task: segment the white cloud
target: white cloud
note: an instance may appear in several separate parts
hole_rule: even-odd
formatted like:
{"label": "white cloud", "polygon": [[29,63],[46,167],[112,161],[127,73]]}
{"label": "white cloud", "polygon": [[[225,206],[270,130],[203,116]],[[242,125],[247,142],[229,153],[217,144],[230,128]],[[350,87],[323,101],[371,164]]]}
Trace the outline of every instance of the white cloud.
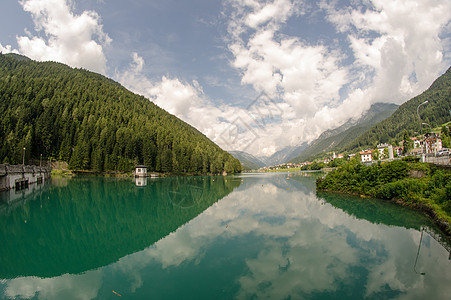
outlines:
{"label": "white cloud", "polygon": [[450,20],[451,2],[444,0],[407,0],[387,1],[373,0],[366,3],[364,7],[353,9],[349,8],[343,9],[322,2],[322,6],[329,12],[329,19],[336,27],[340,31],[348,35],[350,47],[354,55],[356,64],[355,72],[362,70],[369,73],[374,72],[373,79],[365,89],[365,95],[373,102],[381,101],[401,103],[425,90],[449,65],[450,61],[444,59],[444,55],[449,49],[445,42],[440,39],[440,35],[445,32]]}
{"label": "white cloud", "polygon": [[[328,20],[336,26],[337,31],[345,34],[348,38],[350,48],[355,60],[349,64],[350,57],[345,56],[347,49],[337,45],[326,45],[320,42],[311,45],[299,37],[284,35],[284,26],[290,18],[306,13],[304,4],[294,1],[268,1],[230,0],[228,4],[231,12],[228,30],[229,49],[234,58],[230,64],[241,72],[242,85],[252,85],[257,92],[263,91],[273,98],[279,100],[284,109],[278,124],[268,125],[264,134],[260,134],[259,142],[268,146],[259,148],[260,153],[278,149],[290,143],[294,144],[317,137],[324,130],[338,126],[350,118],[357,118],[375,102],[394,102],[401,103],[422,92],[447,68],[449,61],[443,61],[445,43],[438,38],[450,19],[451,3],[445,0],[367,1],[355,3],[353,7],[334,7],[336,1],[324,1],[319,4],[320,9],[328,13]],[[283,133],[285,139],[281,141],[273,137]],[[348,94],[339,94],[344,87]]]}
{"label": "white cloud", "polygon": [[20,52],[25,55],[35,60],[46,61],[57,61],[62,62],[74,67],[82,67],[99,73],[106,74],[106,59],[103,50],[111,41],[107,34],[103,33],[103,28],[101,24],[100,16],[95,11],[85,11],[80,15],[75,15],[71,10],[72,1],[63,0],[23,0],[20,3],[25,11],[31,13],[35,26],[35,30],[44,34],[35,36],[29,33],[28,36],[18,36],[17,40]]}
{"label": "white cloud", "polygon": [[[349,83],[348,67],[342,65],[342,61],[344,57],[340,52],[321,44],[311,45],[297,37],[283,34],[283,26],[290,17],[304,13],[300,3],[291,1],[268,1],[263,3],[259,2],[235,0],[230,2],[233,11],[229,29],[230,42],[229,49],[233,56],[232,66],[242,72],[242,84],[252,85],[256,91],[265,93],[274,99],[280,99],[280,106],[285,108],[278,123],[267,127],[258,142],[266,147],[261,146],[259,154],[266,153],[279,149],[290,144],[296,144],[317,137],[322,131],[340,124],[349,118],[358,116],[369,107],[369,101],[364,98],[359,99],[351,98],[344,102],[340,96],[340,89]],[[349,107],[352,101],[353,110],[343,110],[342,105]],[[278,140],[273,138],[282,134],[285,140]],[[282,2],[285,9],[274,9]]]}
{"label": "white cloud", "polygon": [[102,273],[98,270],[94,270],[92,271],[88,271],[82,274],[78,275],[65,274],[58,277],[49,278],[27,277],[21,277],[12,279],[7,282],[4,292],[5,296],[12,299],[18,297],[26,299],[36,298],[41,299],[93,299],[97,297],[102,284]]}
{"label": "white cloud", "polygon": [[[326,0],[316,3],[297,0],[226,0],[223,13],[226,17],[227,33],[224,40],[231,55],[230,66],[239,72],[242,85],[253,88],[256,96],[263,93],[270,98],[270,102],[250,101],[247,107],[241,99],[240,106],[231,104],[216,104],[205,94],[201,85],[195,80],[188,81],[168,75],[152,80],[146,76],[145,60],[136,53],[132,54],[133,61],[129,69],[117,71],[115,77],[128,88],[147,97],[156,104],[189,123],[227,150],[244,150],[257,155],[270,155],[286,146],[312,140],[325,130],[338,126],[350,118],[357,118],[375,102],[403,102],[425,90],[449,65],[451,58],[449,54],[450,40],[449,34],[451,2],[444,0],[407,0],[385,1],[380,0],[352,1],[352,6],[337,6],[339,2]],[[103,29],[99,15],[93,11],[85,11],[78,15],[73,14],[73,2],[62,0],[22,0],[20,5],[32,15],[37,34],[17,37],[19,52],[37,60],[56,60],[78,67],[82,67],[105,74],[107,69],[104,47],[110,43],[110,39]],[[330,44],[320,40],[306,40],[294,30],[286,31],[289,22],[307,18],[307,13],[321,11],[337,32],[336,39],[345,38]],[[3,52],[15,51],[10,45],[0,47]]]}
{"label": "white cloud", "polygon": [[[428,294],[441,298],[449,292],[448,282],[451,275],[450,270],[437,272],[436,266],[447,260],[448,254],[444,248],[434,241],[426,242],[424,238],[421,256],[418,265],[422,270],[428,266],[427,273],[428,282],[412,270],[418,244],[420,232],[415,230],[372,223],[366,220],[356,218],[316,197],[315,191],[300,191],[293,193],[286,188],[295,189],[289,181],[295,182],[294,177],[288,181],[278,180],[275,174],[269,182],[267,176],[244,176],[242,185],[231,194],[207,209],[200,215],[142,252],[122,258],[112,268],[125,274],[134,274],[133,278],[140,278],[148,264],[158,262],[163,269],[180,267],[187,263],[201,264],[217,240],[235,240],[252,235],[263,240],[262,245],[252,257],[245,257],[246,271],[236,278],[240,285],[236,298],[247,299],[252,295],[262,298],[281,299],[325,291],[334,292],[340,282],[348,282],[349,277],[357,275],[351,269],[356,266],[367,269],[368,275],[363,287],[365,296],[370,298],[386,291],[387,286],[402,294],[401,299],[421,298]],[[265,179],[262,187],[260,178]]]}
{"label": "white cloud", "polygon": [[267,129],[258,126],[254,118],[268,117],[268,111],[263,102],[256,102],[256,105],[249,110],[235,106],[225,104],[217,106],[205,95],[200,85],[197,81],[187,82],[177,78],[171,78],[167,76],[163,76],[157,80],[152,80],[143,73],[144,60],[136,53],[132,54],[133,61],[127,70],[121,72],[117,71],[115,76],[118,81],[129,89],[148,98],[155,104],[193,126],[203,133],[222,147],[227,150],[242,150],[249,149],[255,153],[260,151],[258,144],[251,144],[250,141],[255,141],[256,137],[260,138]]}
{"label": "white cloud", "polygon": [[[160,80],[152,80],[143,73],[144,60],[136,53],[132,53],[133,61],[127,70],[120,72],[116,72],[115,78],[129,89],[148,98],[160,107],[190,124],[202,132],[225,150],[241,150],[260,155],[270,155],[287,145],[300,143],[304,139],[312,139],[324,130],[337,125],[342,121],[341,115],[353,116],[349,112],[360,113],[366,108],[360,101],[363,93],[356,93],[337,107],[329,106],[322,107],[319,103],[325,103],[328,96],[338,98],[338,90],[334,91],[335,81],[342,81],[342,71],[338,70],[329,74],[317,72],[315,79],[313,74],[301,75],[302,67],[293,71],[300,78],[304,77],[306,82],[301,82],[302,90],[290,86],[297,84],[290,78],[284,83],[275,83],[273,92],[269,83],[273,79],[269,77],[266,85],[263,77],[259,79],[260,73],[256,72],[256,77],[249,75],[250,80],[255,81],[255,89],[264,94],[244,108],[227,104],[216,106],[204,93],[202,88],[197,81],[188,82],[166,76],[162,76]],[[280,72],[285,72],[285,68],[289,69],[296,57],[291,60],[289,55],[283,56],[283,50],[273,54],[274,60],[280,60]],[[288,87],[282,102],[265,95],[276,93],[279,85]],[[304,50],[312,55],[300,54],[313,59],[322,56],[322,48],[311,48]],[[322,66],[333,65],[333,61],[317,59]],[[246,63],[253,64],[256,68],[265,67],[265,63],[259,64],[247,59]],[[286,47],[290,48],[292,43],[297,41],[286,41]],[[317,124],[310,121],[313,117],[317,120]],[[326,88],[330,92],[320,92]],[[278,51],[276,46],[273,51]],[[267,49],[268,53],[273,49]],[[290,49],[294,51],[300,49]]]}
{"label": "white cloud", "polygon": [[3,46],[0,42],[0,52],[5,53],[14,53],[19,54],[19,51],[17,49],[13,49],[11,45],[7,45]]}
{"label": "white cloud", "polygon": [[121,293],[130,295],[139,289],[152,284],[150,273],[154,274],[183,271],[191,264],[195,264],[197,269],[204,270],[216,253],[218,243],[227,247],[237,245],[237,241],[258,241],[254,244],[250,244],[247,251],[231,254],[232,262],[242,264],[242,268],[229,275],[234,276],[233,280],[241,286],[235,297],[247,299],[254,294],[261,298],[282,299],[303,296],[307,297],[313,293],[334,292],[342,282],[350,288],[358,281],[364,298],[373,298],[386,293],[388,287],[402,299],[445,299],[450,293],[451,268],[439,268],[448,263],[448,251],[424,232],[416,270],[426,272],[426,276],[417,275],[413,269],[420,238],[420,231],[376,223],[357,218],[317,197],[313,180],[304,181],[302,175],[293,175],[285,181],[286,174],[268,175],[242,175],[240,187],[164,238],[142,251],[125,256],[108,266],[76,274],[65,274],[52,278],[20,277],[0,281],[4,288],[4,295],[8,298],[68,299],[89,299],[111,295],[111,282],[121,279]]}
{"label": "white cloud", "polygon": [[[142,72],[142,59],[134,53],[134,62],[130,69],[116,75],[120,82],[132,90],[148,97],[156,104],[194,126],[226,150],[244,150],[257,155],[269,155],[290,144],[294,144],[313,139],[326,129],[338,125],[350,117],[357,116],[370,106],[354,102],[355,97],[346,101],[346,108],[353,106],[353,110],[346,110],[346,114],[337,114],[340,101],[340,88],[348,82],[347,69],[340,66],[341,54],[323,45],[309,45],[298,38],[283,35],[279,32],[283,24],[292,16],[304,13],[300,2],[283,0],[277,0],[268,4],[252,1],[236,1],[231,3],[234,8],[229,24],[230,41],[229,49],[234,56],[232,66],[242,72],[242,84],[250,84],[258,94],[263,93],[269,96],[270,101],[262,101],[258,99],[247,107],[228,105],[215,106],[204,93],[198,82],[188,82],[166,76],[157,81],[148,79]],[[248,31],[255,32],[246,40],[239,35]]]}

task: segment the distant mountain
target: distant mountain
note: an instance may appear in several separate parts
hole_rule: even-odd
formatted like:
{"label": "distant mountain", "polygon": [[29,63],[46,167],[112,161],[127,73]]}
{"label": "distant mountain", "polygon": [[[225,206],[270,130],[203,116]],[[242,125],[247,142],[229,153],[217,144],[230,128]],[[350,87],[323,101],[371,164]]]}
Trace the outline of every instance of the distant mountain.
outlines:
{"label": "distant mountain", "polygon": [[328,130],[322,133],[319,138],[315,140],[298,156],[292,159],[291,161],[297,163],[311,160],[317,156],[338,149],[342,148],[374,125],[387,118],[400,106],[390,103],[377,103],[372,105],[368,111],[363,116],[356,120],[349,120],[338,128],[332,130]]}
{"label": "distant mountain", "polygon": [[[434,81],[432,85],[424,92],[401,105],[390,117],[377,124],[366,131],[345,146],[340,148],[340,151],[355,152],[361,149],[375,146],[379,143],[389,143],[396,144],[402,140],[404,132],[407,131],[410,136],[419,134],[421,130],[420,123],[425,123],[428,125],[422,125],[423,133],[431,127],[433,128],[441,125],[451,120],[450,114],[451,106],[451,67],[444,74]],[[428,100],[426,104],[418,106]],[[417,110],[421,119],[418,119]]]}
{"label": "distant mountain", "polygon": [[299,155],[308,147],[308,143],[305,142],[300,145],[296,146],[288,146],[276,152],[272,155],[271,156],[257,157],[266,164],[265,165],[265,166],[269,166],[276,165],[288,162]]}
{"label": "distant mountain", "polygon": [[198,130],[160,108],[144,97],[132,93],[116,82],[101,75],[55,62],[37,62],[15,54],[0,54],[0,163],[20,164],[25,157],[25,163],[30,159],[50,158],[67,161],[70,169],[77,170],[112,171],[131,171],[136,164],[146,164],[151,171],[195,174],[206,173],[238,172],[242,169],[239,161],[216,145]]}
{"label": "distant mountain", "polygon": [[242,151],[229,151],[230,154],[241,162],[244,171],[245,170],[255,170],[265,166],[265,163],[261,161],[261,160],[250,154]]}

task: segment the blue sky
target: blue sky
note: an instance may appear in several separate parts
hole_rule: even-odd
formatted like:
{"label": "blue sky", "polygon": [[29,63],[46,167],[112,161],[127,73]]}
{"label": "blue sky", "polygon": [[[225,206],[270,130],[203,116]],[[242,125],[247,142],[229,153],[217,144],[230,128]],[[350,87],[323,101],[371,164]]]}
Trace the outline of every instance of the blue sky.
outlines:
{"label": "blue sky", "polygon": [[0,49],[4,52],[18,52],[36,60],[53,60],[101,73],[119,82],[131,90],[145,96],[158,105],[194,126],[226,150],[244,150],[256,155],[269,155],[287,146],[293,146],[316,138],[322,131],[339,126],[350,118],[357,118],[375,102],[392,102],[400,104],[423,91],[450,66],[451,34],[451,2],[447,0],[398,0],[394,1],[372,0],[329,0],[313,1],[291,0],[233,0],[157,1],[135,0],[131,1],[109,0],[5,0],[0,11]]}

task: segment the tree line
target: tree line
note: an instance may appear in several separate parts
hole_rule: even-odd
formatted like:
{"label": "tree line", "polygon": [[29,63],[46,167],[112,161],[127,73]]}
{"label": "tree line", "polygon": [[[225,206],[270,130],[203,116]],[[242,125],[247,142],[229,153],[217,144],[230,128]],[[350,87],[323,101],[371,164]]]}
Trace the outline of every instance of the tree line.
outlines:
{"label": "tree line", "polygon": [[14,164],[22,163],[23,153],[26,161],[42,157],[68,161],[70,169],[77,170],[110,171],[131,171],[136,164],[146,164],[151,171],[163,172],[200,174],[227,172],[240,172],[242,168],[240,162],[211,141],[196,129],[160,108],[144,97],[134,94],[112,80],[101,75],[55,62],[37,62],[15,55],[0,55],[0,162]]}

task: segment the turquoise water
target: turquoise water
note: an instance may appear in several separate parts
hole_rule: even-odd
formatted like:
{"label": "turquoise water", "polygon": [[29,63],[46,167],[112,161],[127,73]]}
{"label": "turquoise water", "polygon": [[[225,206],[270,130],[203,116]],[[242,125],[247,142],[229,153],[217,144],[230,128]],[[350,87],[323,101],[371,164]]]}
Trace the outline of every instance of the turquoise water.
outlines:
{"label": "turquoise water", "polygon": [[448,299],[451,294],[451,260],[430,222],[417,212],[382,201],[316,192],[314,173],[277,173],[233,176],[159,178],[142,181],[96,177],[54,178],[50,184],[38,185],[19,192],[1,193],[0,220],[0,298],[5,299],[379,299]]}

